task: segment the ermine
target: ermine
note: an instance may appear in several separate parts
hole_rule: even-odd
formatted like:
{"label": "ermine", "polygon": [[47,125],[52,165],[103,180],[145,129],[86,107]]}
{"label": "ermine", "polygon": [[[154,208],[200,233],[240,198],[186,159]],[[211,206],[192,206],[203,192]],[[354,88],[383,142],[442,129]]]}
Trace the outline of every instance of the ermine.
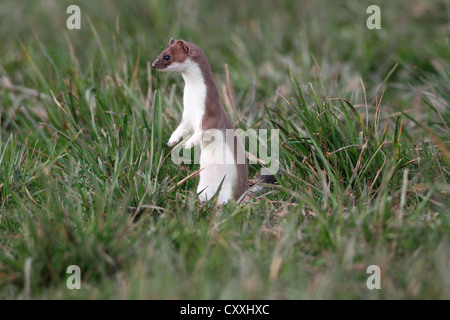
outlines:
{"label": "ermine", "polygon": [[193,134],[184,144],[184,148],[189,149],[199,143],[201,147],[199,183],[197,189],[200,201],[206,201],[212,198],[221,186],[217,201],[221,205],[232,199],[237,200],[243,194],[247,187],[248,169],[244,145],[242,140],[236,132],[221,103],[218,90],[214,80],[210,66],[203,50],[196,45],[182,40],[175,41],[172,37],[169,43],[152,65],[156,70],[166,72],[170,71],[181,72],[185,83],[183,98],[183,115],[180,124],[172,134],[168,142],[168,146],[173,146],[188,132]]}

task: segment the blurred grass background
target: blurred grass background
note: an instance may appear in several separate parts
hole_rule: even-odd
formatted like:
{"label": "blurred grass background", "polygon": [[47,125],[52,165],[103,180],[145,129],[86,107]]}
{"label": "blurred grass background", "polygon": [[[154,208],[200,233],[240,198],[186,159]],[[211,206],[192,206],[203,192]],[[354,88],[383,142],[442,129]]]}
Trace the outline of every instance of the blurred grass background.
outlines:
{"label": "blurred grass background", "polygon": [[[448,230],[450,90],[449,5],[447,1],[233,1],[61,1],[42,0],[36,1],[0,1],[0,126],[0,298],[263,298],[284,299],[307,298],[417,298],[440,299],[450,297]],[[182,77],[156,73],[148,67],[172,37],[194,42],[206,51],[229,116],[242,127],[281,129],[283,178],[278,188],[268,194],[217,210],[212,203],[201,207],[195,200],[195,178],[176,188],[176,183],[196,170],[196,166],[177,166],[164,158],[171,150],[164,145],[181,118]],[[65,288],[66,269],[71,263],[81,266],[83,283],[81,292]],[[382,268],[382,290],[372,292],[365,287],[367,265],[376,264]],[[81,30],[66,29],[67,7],[75,3],[81,8]],[[376,3],[381,9],[381,30],[366,29],[367,7]],[[251,179],[260,167],[251,165]]]}
{"label": "blurred grass background", "polygon": [[[386,1],[376,2],[382,9],[382,29],[373,31],[366,28],[366,9],[371,1],[282,1],[276,6],[270,1],[221,1],[217,2],[188,0],[184,1],[138,1],[131,5],[125,2],[113,1],[79,2],[82,13],[82,30],[68,30],[65,25],[68,15],[65,11],[71,1],[40,1],[33,4],[23,1],[13,3],[5,1],[1,3],[1,17],[6,27],[1,30],[2,48],[2,66],[10,73],[20,78],[25,76],[26,67],[23,63],[26,57],[20,47],[21,40],[31,52],[42,49],[37,43],[41,43],[58,66],[70,65],[70,53],[68,49],[66,34],[71,42],[83,71],[95,64],[98,73],[111,63],[123,72],[125,58],[130,73],[140,53],[140,74],[144,75],[146,61],[152,61],[171,36],[187,39],[207,49],[211,64],[216,74],[223,74],[225,62],[234,70],[242,70],[231,74],[238,87],[244,89],[252,86],[253,77],[261,90],[271,90],[286,83],[286,71],[289,67],[306,82],[313,81],[326,83],[326,88],[349,89],[359,88],[359,76],[372,88],[381,83],[392,67],[398,63],[402,67],[392,78],[414,83],[421,72],[434,71],[439,65],[439,61],[449,61],[448,40],[448,20],[449,8],[445,1],[417,1],[397,3]],[[90,27],[88,19],[92,21],[104,50],[113,60],[104,61],[101,51]],[[45,55],[32,56],[40,64],[45,64]]]}

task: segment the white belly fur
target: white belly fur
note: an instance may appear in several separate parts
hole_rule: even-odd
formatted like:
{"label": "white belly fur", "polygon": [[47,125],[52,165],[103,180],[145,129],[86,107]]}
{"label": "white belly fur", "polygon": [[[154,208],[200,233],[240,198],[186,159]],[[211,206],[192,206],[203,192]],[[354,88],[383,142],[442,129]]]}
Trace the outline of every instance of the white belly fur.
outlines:
{"label": "white belly fur", "polygon": [[[223,204],[234,198],[234,189],[237,179],[237,167],[234,162],[234,157],[226,142],[224,136],[220,145],[216,143],[214,150],[220,154],[213,154],[210,147],[205,149],[202,143],[200,162],[200,168],[203,169],[200,173],[200,180],[197,189],[197,193],[199,193],[199,200],[206,201],[213,197],[219,188],[222,181],[224,179],[218,198],[218,203]],[[191,63],[186,71],[182,73],[185,83],[183,99],[184,110],[183,113],[183,121],[188,131],[193,132],[201,129],[201,123],[205,110],[205,104],[207,88],[201,71],[199,67],[196,63]],[[226,161],[223,159],[233,159],[232,161]]]}
{"label": "white belly fur", "polygon": [[[236,184],[237,178],[237,168],[235,163],[233,154],[229,147],[225,142],[225,137],[223,140],[215,144],[214,148],[202,146],[200,161],[200,168],[203,169],[200,173],[200,180],[197,189],[197,193],[199,193],[199,200],[206,201],[210,199],[215,195],[221,184],[222,184],[217,200],[219,204],[223,204],[234,198],[234,187]],[[228,159],[232,159],[232,161],[225,161]]]}

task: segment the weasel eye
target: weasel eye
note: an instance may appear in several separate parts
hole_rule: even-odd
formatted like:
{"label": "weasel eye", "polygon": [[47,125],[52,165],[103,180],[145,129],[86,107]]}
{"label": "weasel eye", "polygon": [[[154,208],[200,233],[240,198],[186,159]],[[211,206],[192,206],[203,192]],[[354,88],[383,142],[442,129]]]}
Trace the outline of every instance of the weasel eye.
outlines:
{"label": "weasel eye", "polygon": [[170,60],[171,58],[171,56],[169,55],[165,55],[164,58],[166,60]]}

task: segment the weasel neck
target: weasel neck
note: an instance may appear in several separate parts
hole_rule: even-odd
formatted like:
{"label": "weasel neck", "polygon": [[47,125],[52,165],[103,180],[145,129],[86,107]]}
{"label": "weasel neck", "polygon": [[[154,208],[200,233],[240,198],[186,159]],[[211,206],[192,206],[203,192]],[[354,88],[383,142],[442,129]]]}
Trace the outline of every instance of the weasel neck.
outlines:
{"label": "weasel neck", "polygon": [[189,85],[194,84],[192,85],[203,83],[205,82],[204,79],[202,71],[200,67],[196,62],[190,61],[186,67],[182,72],[182,75],[186,85]]}

